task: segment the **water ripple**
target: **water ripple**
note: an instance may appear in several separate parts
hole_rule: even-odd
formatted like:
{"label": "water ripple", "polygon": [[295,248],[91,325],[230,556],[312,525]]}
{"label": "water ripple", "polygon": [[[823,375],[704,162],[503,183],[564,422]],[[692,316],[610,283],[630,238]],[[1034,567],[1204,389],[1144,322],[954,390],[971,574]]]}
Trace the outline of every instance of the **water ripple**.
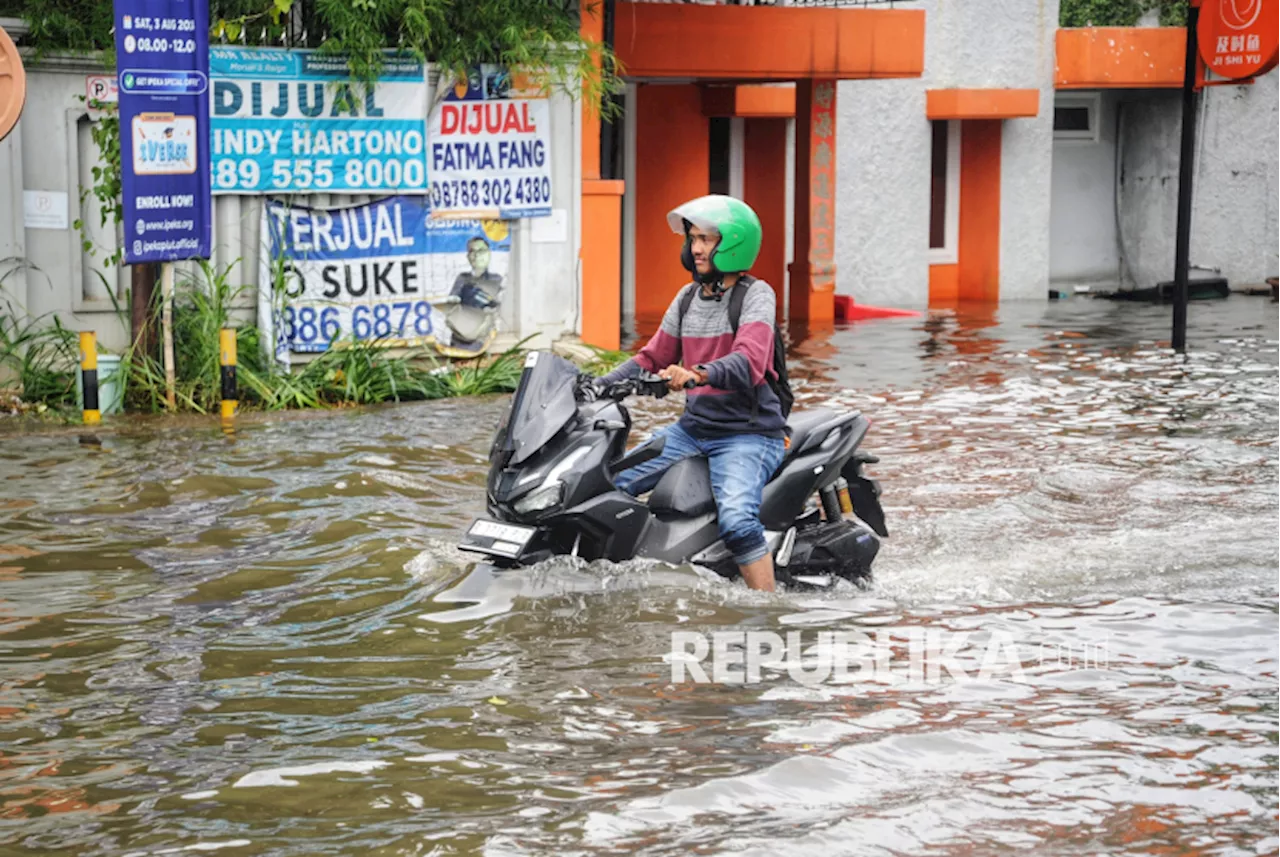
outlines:
{"label": "water ripple", "polygon": [[[892,532],[870,586],[817,595],[752,593],[679,567],[557,561],[519,575],[485,579],[451,543],[483,504],[485,457],[501,398],[244,419],[231,437],[199,421],[141,421],[103,429],[93,443],[66,432],[3,435],[0,466],[0,853],[97,855],[189,853],[301,855],[745,854],[1166,853],[1277,853],[1277,318],[1267,302],[1238,298],[1193,308],[1191,355],[1167,350],[1168,309],[1069,302],[854,325],[792,346],[799,406],[829,404],[864,410]],[[807,683],[775,663],[754,683],[672,682],[672,634],[750,630],[795,634],[810,667],[837,652],[836,632],[876,641],[887,665]],[[972,672],[991,650],[1020,668],[993,676],[912,671],[918,641],[966,641],[953,662]],[[675,396],[634,408],[640,435],[673,418],[681,405]],[[451,602],[436,597],[465,578]]]}

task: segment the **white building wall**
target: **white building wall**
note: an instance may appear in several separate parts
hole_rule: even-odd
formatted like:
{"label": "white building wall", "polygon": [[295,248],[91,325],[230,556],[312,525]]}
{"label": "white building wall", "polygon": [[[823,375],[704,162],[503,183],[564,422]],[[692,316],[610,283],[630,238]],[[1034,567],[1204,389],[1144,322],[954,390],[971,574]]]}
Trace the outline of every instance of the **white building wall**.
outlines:
{"label": "white building wall", "polygon": [[839,88],[836,263],[838,293],[853,295],[858,302],[890,306],[925,306],[928,296],[928,268],[931,130],[924,106],[927,88],[1034,88],[1041,92],[1039,116],[1004,121],[1001,196],[1001,299],[1044,298],[1047,292],[1054,46],[1058,15],[1058,0],[991,0],[981,3],[958,3],[953,0],[921,0],[911,8],[925,10],[925,69],[921,79],[841,82]]}
{"label": "white building wall", "polygon": [[1058,100],[1065,105],[1080,106],[1082,98],[1097,100],[1097,139],[1054,139],[1052,156],[1052,195],[1050,237],[1050,277],[1053,282],[1063,284],[1102,284],[1113,286],[1120,282],[1117,238],[1116,111],[1121,99],[1117,93],[1103,91],[1099,93],[1061,93]]}
{"label": "white building wall", "polygon": [[[0,312],[6,299],[31,317],[55,314],[72,330],[95,330],[103,347],[118,351],[127,347],[129,339],[128,291],[131,271],[126,267],[107,267],[103,260],[117,247],[118,231],[100,228],[99,208],[92,194],[92,169],[100,157],[89,136],[90,118],[83,99],[86,74],[100,74],[105,70],[82,60],[54,59],[27,68],[28,93],[21,120],[0,147]],[[514,222],[509,294],[504,296],[504,319],[508,332],[498,343],[499,347],[533,335],[528,347],[547,347],[553,339],[580,331],[578,252],[580,237],[580,154],[579,109],[569,97],[557,94],[551,104],[553,208],[565,216],[564,241],[545,233],[535,242],[529,218]],[[228,271],[232,287],[246,286],[234,304],[244,322],[252,320],[259,274],[260,220],[263,196],[214,196],[213,268]],[[26,229],[23,216],[23,189],[65,192],[70,206],[67,229]],[[314,206],[361,204],[372,196],[311,195],[301,199]],[[177,277],[194,275],[197,265],[192,262],[177,265]],[[81,248],[86,235],[98,248],[92,255]],[[80,217],[85,222],[85,236],[72,225]]]}
{"label": "white building wall", "polygon": [[516,306],[514,339],[535,336],[525,347],[544,348],[561,336],[581,333],[581,275],[579,255],[581,228],[581,106],[564,95],[556,95],[551,104],[553,209],[565,212],[567,241],[550,243],[533,240],[533,219],[525,218],[516,222],[512,267],[516,274],[514,301]]}
{"label": "white building wall", "polygon": [[[927,304],[930,194],[931,125],[925,117],[925,84],[917,80],[841,81],[838,90],[835,257],[837,294],[852,295],[859,303],[905,307]],[[926,46],[930,45],[930,32],[926,30]]]}
{"label": "white building wall", "polygon": [[[12,183],[4,188],[4,204],[0,209],[0,242],[4,247],[0,270],[0,296],[29,317],[48,317],[54,313],[72,329],[96,329],[104,346],[118,350],[127,344],[127,306],[121,318],[112,299],[123,299],[126,273],[103,263],[118,245],[114,228],[100,226],[100,209],[91,191],[93,169],[100,157],[91,140],[89,115],[84,101],[86,72],[101,71],[78,60],[51,60],[36,72],[28,68],[26,101],[21,120],[0,148],[0,175]],[[67,196],[67,228],[25,228],[23,190],[49,191]],[[78,218],[85,222],[84,234],[73,225]],[[87,253],[82,245],[87,238],[96,248]]]}
{"label": "white building wall", "polygon": [[[1280,226],[1277,201],[1277,151],[1280,146],[1280,73],[1270,72],[1249,86],[1217,86],[1202,91],[1197,124],[1190,259],[1191,265],[1219,269],[1233,286],[1258,284],[1280,273],[1277,242]],[[1145,287],[1173,279],[1181,124],[1180,92],[1144,93],[1126,101],[1123,110],[1122,177],[1120,226],[1126,264],[1134,285]]]}

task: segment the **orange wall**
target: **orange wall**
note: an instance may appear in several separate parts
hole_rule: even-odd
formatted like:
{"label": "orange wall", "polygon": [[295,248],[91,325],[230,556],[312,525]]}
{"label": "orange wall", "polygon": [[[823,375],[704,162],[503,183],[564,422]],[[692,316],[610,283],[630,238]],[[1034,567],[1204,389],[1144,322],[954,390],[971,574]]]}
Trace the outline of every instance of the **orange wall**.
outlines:
{"label": "orange wall", "polygon": [[793,8],[774,6],[741,6],[670,3],[621,2],[616,5],[615,49],[628,75],[638,78],[705,78],[749,80],[771,80],[918,77],[923,71],[925,20],[924,10],[871,8]]}
{"label": "orange wall", "polygon": [[763,85],[742,85],[715,85],[703,87],[703,112],[710,117],[722,116],[766,118],[790,118],[795,116],[795,86]]}
{"label": "orange wall", "polygon": [[989,89],[929,89],[926,94],[926,117],[931,120],[1017,118],[1036,117],[1039,109],[1040,92],[1036,89]]}
{"label": "orange wall", "polygon": [[958,264],[935,264],[929,266],[929,305],[933,305],[954,303],[959,297],[958,284]]}
{"label": "orange wall", "polygon": [[1184,27],[1100,27],[1058,29],[1055,38],[1055,88],[1062,89],[1133,88],[1180,88],[1183,84],[1186,42]]}
{"label": "orange wall", "polygon": [[620,308],[621,288],[621,202],[624,185],[623,181],[591,180],[584,179],[582,193],[582,305],[581,338],[587,344],[608,349],[618,349],[620,342],[621,316]]}
{"label": "orange wall", "polygon": [[643,334],[652,334],[679,288],[691,278],[680,262],[681,239],[672,233],[666,221],[666,213],[687,200],[709,193],[709,120],[703,115],[701,91],[698,86],[641,84],[637,89],[635,121],[636,133],[635,212],[635,298],[637,330]]}
{"label": "orange wall", "polygon": [[756,211],[761,221],[763,240],[760,256],[752,271],[755,276],[770,283],[777,296],[777,319],[783,320],[785,305],[783,294],[786,268],[786,163],[787,119],[744,119],[744,201]]}
{"label": "orange wall", "polygon": [[971,120],[962,125],[958,262],[958,297],[962,300],[999,300],[1000,196],[1001,142],[1003,124],[1001,120]]}

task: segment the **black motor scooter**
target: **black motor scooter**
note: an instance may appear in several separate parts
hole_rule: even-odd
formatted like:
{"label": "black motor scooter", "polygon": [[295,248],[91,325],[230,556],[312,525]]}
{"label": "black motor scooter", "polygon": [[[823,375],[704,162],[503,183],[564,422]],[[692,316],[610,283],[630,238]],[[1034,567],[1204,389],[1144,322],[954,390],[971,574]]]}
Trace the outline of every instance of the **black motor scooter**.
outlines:
{"label": "black motor scooter", "polygon": [[[557,555],[617,561],[643,557],[675,564],[693,563],[732,579],[740,572],[719,536],[708,463],[701,455],[676,463],[662,477],[645,502],[614,488],[614,475],[662,453],[661,436],[626,452],[632,417],[621,401],[634,393],[660,397],[668,393],[667,381],[649,373],[600,389],[571,362],[547,352],[530,352],[521,379],[493,441],[487,487],[488,517],[472,522],[459,547],[485,556],[498,568],[525,567]],[[870,425],[859,412],[815,409],[792,414],[790,448],[763,491],[760,513],[780,583],[826,587],[841,579],[858,581],[868,576],[882,537],[887,537],[878,483],[864,474],[863,466],[879,459],[857,450]]]}

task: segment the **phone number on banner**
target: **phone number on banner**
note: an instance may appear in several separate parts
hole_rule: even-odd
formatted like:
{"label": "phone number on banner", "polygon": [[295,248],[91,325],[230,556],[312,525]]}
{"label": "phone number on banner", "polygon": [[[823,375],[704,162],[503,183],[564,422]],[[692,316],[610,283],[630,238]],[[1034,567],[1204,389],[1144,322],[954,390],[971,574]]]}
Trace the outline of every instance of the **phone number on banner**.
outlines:
{"label": "phone number on banner", "polygon": [[463,209],[488,208],[516,209],[533,208],[549,205],[551,201],[551,183],[549,177],[531,176],[527,177],[462,180],[433,180],[429,193],[433,209]]}
{"label": "phone number on banner", "polygon": [[358,341],[375,340],[402,340],[432,336],[435,332],[434,307],[429,301],[404,301],[348,306],[286,306],[283,311],[283,337],[292,352],[317,352],[327,350],[332,342],[352,338]]}
{"label": "phone number on banner", "polygon": [[306,190],[395,189],[420,189],[426,186],[426,168],[422,159],[348,160],[335,164],[335,159],[277,159],[272,163],[269,176],[264,174],[264,168],[256,161],[231,158],[215,158],[213,166],[215,189],[221,191]]}

